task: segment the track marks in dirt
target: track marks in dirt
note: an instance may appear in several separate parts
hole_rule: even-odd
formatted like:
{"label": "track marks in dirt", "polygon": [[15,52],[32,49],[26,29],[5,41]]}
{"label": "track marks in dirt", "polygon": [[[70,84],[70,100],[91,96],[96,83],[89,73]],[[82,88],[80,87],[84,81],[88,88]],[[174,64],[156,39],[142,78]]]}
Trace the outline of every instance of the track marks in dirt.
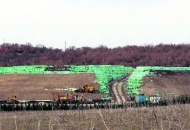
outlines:
{"label": "track marks in dirt", "polygon": [[118,86],[118,82],[115,82],[112,87],[112,90],[116,98],[116,103],[120,104],[121,103],[121,99],[118,92],[117,88]]}
{"label": "track marks in dirt", "polygon": [[123,90],[124,84],[123,86],[124,82],[122,81],[118,81],[120,82],[115,82],[112,86],[112,90],[116,98],[115,102],[119,104],[127,102],[126,101],[124,94],[122,90]]}
{"label": "track marks in dirt", "polygon": [[124,98],[124,94],[122,90],[124,86],[123,87],[124,82],[119,82],[118,85],[117,89],[118,87],[118,92],[120,96],[123,103],[127,102],[126,101],[125,96]]}

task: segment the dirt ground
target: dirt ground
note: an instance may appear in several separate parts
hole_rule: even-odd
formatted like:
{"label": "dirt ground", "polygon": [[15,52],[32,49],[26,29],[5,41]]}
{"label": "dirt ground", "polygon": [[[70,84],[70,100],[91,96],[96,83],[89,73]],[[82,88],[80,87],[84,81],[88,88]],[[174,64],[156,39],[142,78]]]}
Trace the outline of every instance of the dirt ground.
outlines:
{"label": "dirt ground", "polygon": [[169,96],[170,95],[190,94],[190,73],[188,72],[175,72],[171,73],[163,72],[158,72],[160,73],[156,73],[150,76],[145,77],[143,81],[143,84],[140,89],[141,89],[141,93],[150,95],[154,94],[159,93]]}
{"label": "dirt ground", "polygon": [[[68,74],[66,75],[0,75],[0,100],[6,99],[12,95],[12,94],[16,94],[18,100],[51,100],[52,98],[52,92],[58,92],[61,94],[65,94],[68,92],[64,90],[63,89],[71,87],[73,88],[77,88],[82,87],[83,83],[87,83],[92,86],[93,86],[97,89],[100,87],[96,81],[96,77],[92,74]],[[88,98],[101,98],[103,94],[86,94],[84,95]]]}
{"label": "dirt ground", "polygon": [[[78,88],[82,86],[83,83],[87,83],[92,86],[93,86],[97,89],[99,89],[99,85],[96,81],[96,76],[92,74],[88,74],[84,73],[86,74],[78,74],[56,75],[0,75],[0,100],[2,100],[6,99],[12,95],[12,94],[16,94],[18,100],[51,100],[52,98],[52,92],[58,92],[61,94],[65,94],[68,92],[62,89],[71,87],[74,88]],[[144,78],[143,83],[140,89],[142,94],[151,95],[158,94],[156,93],[161,93],[167,95],[171,95],[176,94],[174,95],[185,94],[190,94],[190,72],[178,72],[172,73],[160,72]],[[97,94],[99,93],[95,94],[85,94],[86,98],[97,99],[103,97],[103,94]]]}

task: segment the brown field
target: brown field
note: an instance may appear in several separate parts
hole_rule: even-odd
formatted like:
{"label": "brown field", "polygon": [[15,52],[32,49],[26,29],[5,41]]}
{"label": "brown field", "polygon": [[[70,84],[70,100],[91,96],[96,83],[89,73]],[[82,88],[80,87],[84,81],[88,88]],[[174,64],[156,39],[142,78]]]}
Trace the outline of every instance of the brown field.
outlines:
{"label": "brown field", "polygon": [[190,130],[190,105],[174,105],[176,106],[170,105],[172,106],[145,108],[147,107],[137,108],[115,109],[106,109],[96,110],[98,109],[90,110],[60,111],[32,111],[10,112],[0,112],[0,130]]}
{"label": "brown field", "polygon": [[172,74],[158,74],[150,76],[145,77],[143,81],[143,84],[140,89],[141,89],[141,93],[147,94],[150,95],[158,93],[161,93],[167,96],[173,95],[173,94],[177,95],[186,94],[190,94],[190,73],[176,73]]}
{"label": "brown field", "polygon": [[[97,89],[99,88],[95,75],[91,74],[83,73],[85,74],[81,74],[51,75],[0,75],[0,100],[6,99],[12,95],[12,94],[16,94],[18,100],[48,100],[52,99],[52,95],[51,92],[58,92],[61,94],[66,94],[67,92],[68,91],[59,90],[55,90],[53,89],[60,88],[68,88],[70,87],[77,88],[81,87],[83,83],[87,83],[92,86],[93,86]],[[164,93],[165,95],[169,95],[173,94],[177,95],[182,94],[190,94],[190,73],[175,73],[173,74],[157,74],[150,76],[145,77],[143,81],[143,83],[140,89],[141,89],[141,93],[150,95],[158,93]],[[85,97],[94,99],[95,98],[100,98],[104,95],[102,94],[85,94]],[[49,90],[44,90],[47,89]]]}
{"label": "brown field", "polygon": [[[99,86],[96,82],[96,77],[92,74],[67,74],[65,75],[0,75],[0,100],[5,99],[6,99],[12,95],[12,94],[16,94],[17,95],[17,99],[22,100],[45,100],[52,99],[52,95],[51,92],[55,92],[56,91],[60,93],[60,94],[64,94],[68,92],[67,91],[59,90],[53,90],[56,88],[68,88],[70,87],[77,88],[81,87],[83,83],[87,83],[92,86],[94,86],[98,90]],[[104,94],[86,94],[86,97],[93,98],[99,98]],[[49,89],[47,90],[44,89]]]}

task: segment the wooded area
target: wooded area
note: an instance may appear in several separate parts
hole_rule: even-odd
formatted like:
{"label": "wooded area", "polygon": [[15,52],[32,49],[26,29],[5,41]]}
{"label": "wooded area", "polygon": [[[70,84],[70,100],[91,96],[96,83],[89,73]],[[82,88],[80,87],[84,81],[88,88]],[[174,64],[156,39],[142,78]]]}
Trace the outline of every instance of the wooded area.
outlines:
{"label": "wooded area", "polygon": [[190,44],[177,44],[179,45],[171,44],[161,44],[154,46],[149,45],[143,46],[129,46],[113,48],[109,48],[105,46],[101,45],[101,46],[95,48],[85,47],[80,48],[70,47],[65,50],[59,49],[48,48],[42,45],[33,46],[29,43],[20,45],[20,44],[13,43],[15,44],[5,43],[0,45],[0,66],[4,66],[27,65],[54,65],[56,66],[69,65],[122,65],[135,67],[138,66],[183,66],[185,67],[190,66]]}

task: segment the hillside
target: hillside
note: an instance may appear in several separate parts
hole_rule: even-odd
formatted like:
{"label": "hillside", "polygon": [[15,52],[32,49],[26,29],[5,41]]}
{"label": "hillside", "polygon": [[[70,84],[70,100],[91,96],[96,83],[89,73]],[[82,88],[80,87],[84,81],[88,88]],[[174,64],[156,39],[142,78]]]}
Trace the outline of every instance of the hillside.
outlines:
{"label": "hillside", "polygon": [[141,87],[141,93],[147,94],[150,95],[158,93],[161,93],[167,96],[170,96],[174,94],[178,95],[183,94],[189,94],[190,92],[190,73],[188,72],[173,72],[168,73],[163,71],[164,72],[160,72],[156,73],[153,75],[145,77],[143,81],[143,85]]}

